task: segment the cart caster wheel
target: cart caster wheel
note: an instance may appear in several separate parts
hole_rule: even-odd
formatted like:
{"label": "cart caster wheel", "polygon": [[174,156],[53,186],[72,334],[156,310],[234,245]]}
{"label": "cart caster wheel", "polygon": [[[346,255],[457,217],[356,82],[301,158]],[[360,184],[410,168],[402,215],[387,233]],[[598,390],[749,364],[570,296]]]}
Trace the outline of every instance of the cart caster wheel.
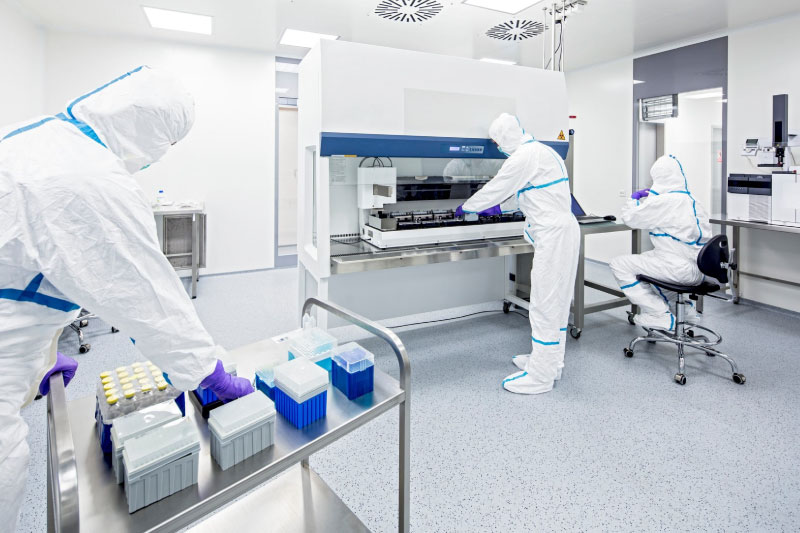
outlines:
{"label": "cart caster wheel", "polygon": [[118,333],[119,331],[120,330],[112,326],[111,328],[111,332],[114,333]]}
{"label": "cart caster wheel", "polygon": [[627,319],[630,325],[631,325],[635,326],[634,315],[632,312],[628,311],[627,314]]}
{"label": "cart caster wheel", "polygon": [[511,302],[505,301],[503,304],[503,312],[507,315],[510,311],[512,304]]}
{"label": "cart caster wheel", "polygon": [[624,348],[623,352],[626,358],[632,358],[634,355],[634,351],[629,348]]}
{"label": "cart caster wheel", "polygon": [[650,344],[656,344],[656,341],[652,340],[648,340],[647,343]]}
{"label": "cart caster wheel", "polygon": [[89,322],[89,320],[87,319],[82,319],[81,321],[80,319],[79,326],[80,328],[84,328],[88,326]]}
{"label": "cart caster wheel", "polygon": [[80,345],[79,350],[80,353],[86,353],[90,351],[91,347],[91,345],[87,343],[88,344],[84,344]]}
{"label": "cart caster wheel", "polygon": [[576,327],[572,327],[571,329],[570,327],[570,334],[573,338],[577,340],[581,337],[582,330],[581,329]]}
{"label": "cart caster wheel", "polygon": [[732,377],[733,381],[737,384],[744,384],[746,381],[746,377],[742,374],[738,373],[734,373]]}
{"label": "cart caster wheel", "polygon": [[681,385],[685,385],[686,383],[686,379],[684,374],[679,373],[674,376],[675,381],[679,384]]}
{"label": "cart caster wheel", "polygon": [[706,352],[706,355],[709,357],[716,357],[716,354],[710,352]]}
{"label": "cart caster wheel", "polygon": [[695,334],[693,330],[688,330],[687,332],[686,330],[686,335],[691,338],[694,338],[695,336]]}

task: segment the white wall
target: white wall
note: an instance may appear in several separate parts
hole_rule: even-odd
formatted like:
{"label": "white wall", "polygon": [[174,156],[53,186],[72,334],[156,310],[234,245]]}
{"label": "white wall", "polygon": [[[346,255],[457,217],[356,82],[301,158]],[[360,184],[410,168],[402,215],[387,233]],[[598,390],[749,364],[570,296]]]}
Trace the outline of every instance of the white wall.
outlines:
{"label": "white wall", "polygon": [[[600,215],[612,214],[620,217],[621,209],[631,192],[632,170],[632,134],[633,62],[629,58],[567,73],[567,85],[569,114],[578,117],[570,121],[570,127],[575,129],[574,164],[573,172],[575,197],[587,212]],[[617,255],[631,253],[631,240],[629,232],[593,236],[586,239],[586,258],[607,262]]]}
{"label": "white wall", "polygon": [[[789,95],[789,129],[800,129],[800,58],[793,53],[780,54],[764,53],[771,50],[793,50],[796,46],[796,32],[800,16],[771,24],[759,26],[732,34],[729,39],[728,146],[728,173],[752,173],[757,172],[750,162],[738,154],[746,137],[771,137],[772,95],[785,93]],[[797,236],[775,234],[771,232],[742,230],[742,254],[739,267],[743,271],[800,282],[800,240]],[[800,288],[775,283],[742,276],[742,295],[747,298],[800,312]],[[800,160],[800,149],[794,149],[795,156]]]}
{"label": "white wall", "polygon": [[0,1],[0,73],[0,128],[44,114],[43,78],[44,74],[44,32],[37,27],[14,8],[5,2]]}
{"label": "white wall", "polygon": [[158,188],[162,188],[171,200],[205,200],[207,215],[207,273],[230,272],[273,267],[274,263],[274,191],[275,167],[274,56],[268,54],[158,41],[47,32],[46,40],[45,101],[48,114],[63,110],[67,102],[137,66],[144,64],[174,72],[194,95],[196,102],[196,120],[193,130],[158,163],[139,174],[143,188],[149,197],[154,198]]}

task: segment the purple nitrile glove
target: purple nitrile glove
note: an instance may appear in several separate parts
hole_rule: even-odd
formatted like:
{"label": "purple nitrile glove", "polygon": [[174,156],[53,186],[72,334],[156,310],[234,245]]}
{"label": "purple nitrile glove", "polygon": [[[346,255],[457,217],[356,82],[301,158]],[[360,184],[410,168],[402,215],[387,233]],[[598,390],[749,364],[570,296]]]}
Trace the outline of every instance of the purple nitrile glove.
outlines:
{"label": "purple nitrile glove", "polygon": [[66,387],[69,383],[74,376],[78,367],[78,362],[70,357],[66,356],[59,352],[57,352],[57,359],[55,364],[45,375],[39,386],[39,393],[44,396],[48,394],[50,389],[49,379],[54,373],[61,372]]}
{"label": "purple nitrile glove", "polygon": [[650,190],[651,189],[647,188],[632,193],[631,198],[635,200],[639,200],[639,199],[647,197],[649,194]]}
{"label": "purple nitrile glove", "polygon": [[204,379],[200,384],[201,387],[209,389],[215,393],[217,397],[224,401],[236,399],[251,393],[255,390],[247,379],[231,375],[225,372],[223,364],[221,360],[217,360],[216,366],[213,372]]}
{"label": "purple nitrile glove", "polygon": [[463,205],[461,205],[457,207],[455,211],[454,216],[458,218],[459,217],[464,217],[465,214],[463,209]]}
{"label": "purple nitrile glove", "polygon": [[500,206],[501,205],[496,205],[492,207],[483,211],[479,212],[479,216],[498,216],[502,215],[502,210]]}

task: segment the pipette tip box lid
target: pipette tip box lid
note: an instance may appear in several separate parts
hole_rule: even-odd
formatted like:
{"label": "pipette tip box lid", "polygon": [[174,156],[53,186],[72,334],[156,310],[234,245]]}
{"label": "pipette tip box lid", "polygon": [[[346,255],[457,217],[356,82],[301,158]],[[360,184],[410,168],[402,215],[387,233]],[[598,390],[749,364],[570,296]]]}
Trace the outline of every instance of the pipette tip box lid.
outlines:
{"label": "pipette tip box lid", "polygon": [[125,469],[125,487],[130,513],[164,498],[197,483],[200,444],[198,432],[190,420],[183,418],[125,442],[123,457]]}
{"label": "pipette tip box lid", "polygon": [[336,338],[318,326],[299,330],[288,338],[288,349],[290,358],[306,357],[315,360],[320,360],[330,356],[332,351],[336,348],[338,342]]}
{"label": "pipette tip box lid", "polygon": [[270,446],[274,443],[274,435],[276,411],[273,402],[263,394],[254,392],[217,408],[210,413],[208,425],[211,433],[211,454],[223,470],[227,469]]}
{"label": "pipette tip box lid", "polygon": [[300,428],[326,415],[327,401],[328,373],[315,363],[304,358],[298,358],[275,367],[275,401],[276,409],[296,427]]}
{"label": "pipette tip box lid", "polygon": [[174,401],[167,401],[126,415],[115,420],[111,430],[111,438],[113,447],[112,462],[113,471],[119,484],[124,482],[123,452],[125,443],[128,439],[139,437],[156,428],[182,418],[183,414]]}
{"label": "pipette tip box lid", "polygon": [[275,386],[274,379],[274,373],[273,369],[270,365],[269,367],[263,367],[256,370],[255,375],[255,380],[256,388],[271,399],[274,400],[274,390]]}
{"label": "pipette tip box lid", "polygon": [[333,356],[332,375],[332,383],[351,400],[373,391],[374,387],[374,355],[356,343],[349,343],[338,348]]}

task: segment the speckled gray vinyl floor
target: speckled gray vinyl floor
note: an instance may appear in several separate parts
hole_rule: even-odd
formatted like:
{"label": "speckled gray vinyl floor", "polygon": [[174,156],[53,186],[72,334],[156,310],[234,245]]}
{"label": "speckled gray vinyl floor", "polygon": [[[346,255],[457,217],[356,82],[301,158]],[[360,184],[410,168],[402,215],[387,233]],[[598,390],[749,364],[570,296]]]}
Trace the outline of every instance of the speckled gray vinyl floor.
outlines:
{"label": "speckled gray vinyl floor", "polygon": [[[704,323],[724,335],[723,349],[736,358],[748,381],[743,387],[732,383],[726,363],[700,355],[688,358],[686,387],[671,381],[677,364],[673,349],[665,346],[642,348],[632,360],[624,358],[621,349],[638,332],[625,321],[623,309],[588,316],[582,339],[568,342],[564,377],[550,394],[528,397],[503,392],[499,382],[514,371],[510,357],[529,348],[527,320],[516,314],[491,314],[399,332],[412,359],[411,524],[416,532],[645,531],[800,531],[800,396],[796,390],[800,369],[800,321],[796,315],[753,306],[708,301]],[[357,430],[311,458],[312,465],[374,533],[396,530],[397,494],[397,410]],[[223,346],[232,348],[291,329],[297,324],[296,273],[292,269],[203,278],[196,305],[207,328]],[[86,329],[92,352],[77,356],[82,367],[67,392],[71,399],[93,393],[93,378],[104,368],[128,362],[137,355],[132,345],[99,321]],[[45,531],[45,405],[38,401],[24,412],[31,428],[32,465],[19,531]],[[364,345],[376,353],[378,367],[396,376],[396,359],[380,341],[368,340]],[[74,335],[64,334],[60,348],[71,356],[78,352]],[[608,274],[590,264],[594,280]]]}

